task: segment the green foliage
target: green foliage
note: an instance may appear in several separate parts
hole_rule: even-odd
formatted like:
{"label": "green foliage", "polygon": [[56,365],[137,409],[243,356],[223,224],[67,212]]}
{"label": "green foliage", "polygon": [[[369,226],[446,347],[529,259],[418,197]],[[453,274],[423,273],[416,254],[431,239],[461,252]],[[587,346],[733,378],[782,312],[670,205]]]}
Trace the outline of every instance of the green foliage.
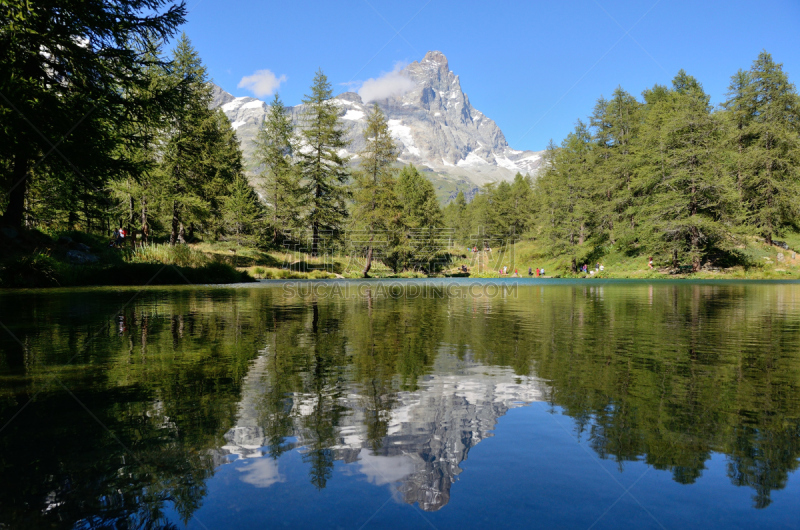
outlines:
{"label": "green foliage", "polygon": [[389,264],[395,271],[405,268],[432,270],[449,242],[441,239],[441,231],[444,226],[444,218],[432,184],[411,164],[401,170],[395,185],[395,193],[402,209],[401,224],[404,228],[404,250],[397,254],[397,261]]}
{"label": "green foliage", "polygon": [[298,140],[292,124],[290,114],[276,93],[256,139],[256,154],[261,170],[261,184],[267,196],[267,218],[271,226],[272,245],[278,245],[282,239],[282,231],[299,228],[305,199],[299,179],[299,169],[294,160],[298,146]]}
{"label": "green foliage", "polygon": [[118,148],[131,140],[125,125],[146,111],[148,101],[128,96],[148,83],[146,71],[151,59],[143,50],[145,41],[170,38],[185,18],[185,5],[163,0],[92,2],[73,0],[55,3],[32,3],[16,1],[4,2],[0,15],[0,93],[0,187],[7,199],[2,201],[3,223],[18,228],[25,222],[31,224],[52,220],[64,212],[70,225],[75,225],[81,217],[86,225],[98,227],[107,196],[103,190],[109,178],[141,162],[133,158],[121,157]]}
{"label": "green foliage", "polygon": [[354,172],[353,197],[354,202],[353,217],[353,234],[358,234],[357,242],[353,237],[356,250],[365,249],[366,261],[363,274],[367,278],[372,264],[374,251],[383,259],[384,263],[397,263],[401,251],[400,247],[403,237],[401,221],[403,209],[396,191],[395,170],[393,166],[397,158],[396,146],[390,135],[386,117],[375,103],[367,116],[367,124],[364,132],[365,148],[359,153],[361,161],[358,171]]}
{"label": "green foliage", "polygon": [[301,133],[307,147],[298,153],[298,168],[300,173],[303,192],[308,203],[308,212],[304,222],[312,228],[311,255],[318,256],[321,237],[334,241],[340,238],[348,214],[346,204],[349,194],[346,184],[349,174],[346,165],[347,160],[339,155],[339,150],[346,147],[345,133],[338,116],[339,109],[331,99],[333,94],[331,86],[321,68],[316,74],[309,94],[304,97],[305,112],[302,118],[302,128]]}
{"label": "green foliage", "polygon": [[253,189],[242,175],[233,182],[229,195],[223,200],[224,212],[224,230],[229,234],[228,238],[234,241],[239,245],[257,246],[261,240],[263,223],[263,207]]}
{"label": "green foliage", "polygon": [[[800,141],[798,137],[800,110],[797,93],[778,64],[764,51],[748,72],[738,72],[732,79],[728,101],[716,113],[709,105],[709,98],[698,81],[681,69],[670,88],[657,85],[645,91],[641,103],[619,87],[610,100],[599,98],[587,126],[580,122],[558,148],[553,143],[547,149],[545,164],[533,186],[535,198],[530,236],[543,244],[550,257],[566,257],[573,272],[578,264],[598,258],[611,245],[632,255],[654,255],[658,261],[671,263],[675,267],[688,263],[695,272],[705,264],[736,264],[743,256],[736,250],[745,234],[759,232],[769,244],[775,234],[798,225],[800,190]],[[474,201],[473,222],[491,226],[501,233],[507,224],[491,223],[490,212],[503,211]]]}
{"label": "green foliage", "polygon": [[730,115],[732,130],[728,144],[733,152],[731,159],[746,210],[747,222],[758,230],[769,243],[787,227],[796,227],[800,219],[797,205],[800,193],[800,102],[794,85],[790,83],[780,64],[775,63],[769,53],[762,52],[753,64],[749,72],[739,72],[732,79],[729,91],[730,99],[724,104]]}

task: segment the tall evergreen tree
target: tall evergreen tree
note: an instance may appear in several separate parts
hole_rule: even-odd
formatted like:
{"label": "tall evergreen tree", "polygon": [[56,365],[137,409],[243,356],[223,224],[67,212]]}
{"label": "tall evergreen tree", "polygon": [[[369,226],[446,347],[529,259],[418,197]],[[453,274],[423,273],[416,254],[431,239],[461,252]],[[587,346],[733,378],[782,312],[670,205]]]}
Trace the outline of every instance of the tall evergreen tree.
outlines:
{"label": "tall evergreen tree", "polygon": [[686,256],[695,271],[699,270],[703,260],[714,250],[730,248],[733,238],[734,213],[736,198],[735,190],[728,176],[723,170],[719,147],[721,128],[718,118],[712,114],[708,96],[696,80],[681,70],[673,82],[673,91],[650,109],[642,129],[642,153],[639,173],[644,194],[640,218],[639,242],[654,252],[664,252],[676,261]]}
{"label": "tall evergreen tree", "polygon": [[204,137],[213,114],[209,107],[211,99],[211,90],[208,80],[206,69],[186,35],[182,34],[173,53],[172,78],[176,88],[179,107],[170,123],[164,157],[164,170],[167,177],[171,198],[170,245],[185,241],[185,220],[206,215],[207,204],[201,199],[200,190],[207,175],[202,171],[204,152]]}
{"label": "tall evergreen tree", "polygon": [[405,261],[405,266],[420,267],[430,270],[445,243],[439,240],[440,230],[443,226],[443,215],[432,184],[412,165],[407,165],[401,170],[395,186],[396,194],[402,206],[402,224],[406,229],[406,236],[409,253]]}
{"label": "tall evergreen tree", "polygon": [[224,229],[238,245],[246,244],[252,246],[258,245],[259,230],[263,217],[263,208],[255,192],[243,175],[237,175],[228,193],[222,200]]}
{"label": "tall evergreen tree", "polygon": [[447,227],[452,230],[455,241],[462,243],[467,243],[470,235],[470,220],[468,210],[468,205],[463,190],[459,190],[454,200],[447,204],[443,211],[444,221]]}
{"label": "tall evergreen tree", "polygon": [[743,197],[747,207],[749,224],[757,228],[768,243],[787,226],[796,226],[799,220],[797,205],[800,194],[800,141],[798,137],[800,130],[800,105],[795,87],[783,71],[781,64],[775,63],[769,53],[763,51],[753,64],[747,77],[737,74],[732,82],[732,96],[726,103],[726,108],[735,113],[734,119],[739,121],[741,129],[737,136],[737,143],[741,143],[741,155],[737,155],[737,168],[741,168]]}
{"label": "tall evergreen tree", "polygon": [[299,169],[310,210],[306,219],[312,230],[312,241],[311,252],[312,256],[318,256],[320,240],[324,231],[334,239],[339,237],[347,216],[346,201],[349,195],[346,185],[349,174],[346,165],[346,159],[340,155],[339,151],[347,146],[344,130],[338,117],[338,108],[331,100],[333,93],[328,80],[320,68],[315,76],[310,92],[302,101],[305,108],[302,118],[304,147],[299,153]]}
{"label": "tall evergreen tree", "polygon": [[298,226],[303,202],[302,198],[298,172],[294,162],[298,143],[289,112],[276,92],[256,139],[256,156],[261,168],[262,185],[267,197],[273,245],[279,244],[281,230]]}
{"label": "tall evergreen tree", "polygon": [[47,189],[46,179],[70,182],[63,191],[86,191],[85,200],[96,194],[101,196],[107,178],[120,170],[117,157],[123,125],[136,110],[141,101],[124,97],[128,88],[146,82],[145,70],[147,58],[134,44],[153,38],[168,39],[185,19],[185,6],[165,0],[118,0],[106,2],[86,2],[79,0],[67,0],[55,3],[6,2],[0,12],[0,93],[0,156],[5,162],[0,165],[0,186],[9,199],[0,202],[4,209],[2,223],[16,227],[22,226],[26,209],[25,202],[32,185]]}
{"label": "tall evergreen tree", "polygon": [[372,264],[374,247],[379,246],[384,253],[391,252],[390,247],[398,247],[400,231],[398,225],[401,219],[402,210],[395,192],[395,171],[392,166],[397,159],[397,151],[396,146],[390,135],[386,118],[376,103],[367,116],[367,123],[364,132],[365,146],[360,153],[360,170],[354,173],[355,181],[354,189],[355,215],[358,221],[358,228],[362,229],[367,239],[366,246],[366,260],[363,276],[367,277]]}

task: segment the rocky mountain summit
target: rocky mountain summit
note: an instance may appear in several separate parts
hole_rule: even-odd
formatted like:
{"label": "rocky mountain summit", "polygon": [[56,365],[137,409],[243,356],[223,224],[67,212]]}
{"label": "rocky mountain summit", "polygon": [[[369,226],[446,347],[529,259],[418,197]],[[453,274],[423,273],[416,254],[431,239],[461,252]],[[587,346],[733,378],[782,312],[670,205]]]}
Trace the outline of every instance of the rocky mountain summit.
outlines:
{"label": "rocky mountain summit", "polygon": [[[439,188],[469,190],[486,183],[512,179],[517,172],[534,175],[541,164],[543,152],[513,150],[496,123],[472,106],[467,95],[462,91],[459,76],[450,71],[447,59],[441,52],[431,51],[420,61],[411,63],[395,74],[400,89],[390,96],[374,100],[386,114],[390,130],[399,148],[399,162],[413,164],[425,171]],[[268,108],[263,101],[249,97],[235,97],[214,85],[213,107],[221,107],[230,120],[242,144],[247,166],[252,168],[253,142]],[[366,114],[374,101],[364,101],[357,92],[345,92],[335,97],[335,103],[341,108],[340,117],[348,129],[349,146],[346,153],[357,163],[359,150],[364,146],[363,133],[366,123]],[[302,114],[302,106],[291,107],[294,121],[299,122]]]}

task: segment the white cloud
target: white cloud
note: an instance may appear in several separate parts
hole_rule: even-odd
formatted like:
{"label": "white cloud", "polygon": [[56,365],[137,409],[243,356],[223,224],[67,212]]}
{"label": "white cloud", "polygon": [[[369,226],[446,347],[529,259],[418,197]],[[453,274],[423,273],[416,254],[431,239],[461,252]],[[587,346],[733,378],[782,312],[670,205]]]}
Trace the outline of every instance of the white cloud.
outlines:
{"label": "white cloud", "polygon": [[266,488],[275,483],[284,482],[285,478],[279,473],[277,463],[269,457],[248,460],[246,464],[236,469],[243,473],[240,480],[259,488]]}
{"label": "white cloud", "polygon": [[360,467],[359,471],[365,475],[368,482],[377,485],[382,485],[400,481],[411,474],[416,470],[414,463],[409,456],[405,455],[385,456],[377,456],[370,452],[365,451],[360,454]]}
{"label": "white cloud", "polygon": [[281,84],[288,79],[284,74],[278,77],[268,69],[255,71],[253,75],[243,77],[239,83],[237,88],[244,88],[250,90],[257,97],[271,96]]}
{"label": "white cloud", "polygon": [[377,78],[364,81],[358,92],[364,102],[384,99],[394,96],[400,96],[414,89],[416,85],[408,76],[401,72],[403,66],[401,63],[397,63],[392,71],[384,74]]}

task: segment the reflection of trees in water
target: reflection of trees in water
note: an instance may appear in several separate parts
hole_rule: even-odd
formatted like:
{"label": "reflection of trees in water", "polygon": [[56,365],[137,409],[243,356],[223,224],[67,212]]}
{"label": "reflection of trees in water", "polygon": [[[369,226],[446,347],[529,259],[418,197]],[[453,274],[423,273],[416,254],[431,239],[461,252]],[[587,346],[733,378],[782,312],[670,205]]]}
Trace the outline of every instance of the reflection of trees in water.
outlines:
{"label": "reflection of trees in water", "polygon": [[[124,527],[131,528],[174,527],[165,517],[165,509],[172,506],[185,523],[200,506],[216,462],[206,450],[223,442],[222,434],[231,427],[237,409],[239,383],[254,353],[253,342],[259,340],[257,335],[242,339],[261,326],[250,320],[237,321],[235,308],[225,308],[193,292],[170,291],[167,299],[158,291],[143,294],[117,316],[119,304],[113,294],[88,292],[69,296],[50,294],[51,304],[45,304],[41,294],[33,294],[34,304],[20,304],[15,332],[31,355],[37,355],[44,364],[29,363],[13,385],[0,389],[0,424],[5,424],[31,397],[36,397],[8,426],[0,439],[0,476],[5,477],[0,483],[0,522],[12,528],[71,527]],[[53,374],[90,410],[92,416],[48,378]],[[75,321],[73,308],[87,308],[93,311],[79,311],[81,321]],[[72,365],[61,364],[74,357]]]}
{"label": "reflection of trees in water", "polygon": [[604,458],[614,458],[622,465],[627,460],[643,460],[658,469],[670,470],[678,483],[690,484],[699,478],[712,452],[728,454],[731,482],[755,489],[754,507],[767,507],[771,490],[783,488],[790,472],[797,469],[800,441],[796,434],[800,420],[799,387],[800,361],[792,344],[799,339],[793,308],[800,293],[796,287],[765,288],[758,286],[661,286],[647,291],[647,286],[625,289],[588,290],[572,298],[569,321],[558,325],[554,318],[560,313],[556,296],[545,301],[542,328],[550,332],[549,340],[536,342],[532,347],[538,374],[552,384],[551,400],[576,419],[579,430],[589,429],[592,447]]}
{"label": "reflection of trees in water", "polygon": [[[369,297],[356,299],[284,300],[278,290],[265,289],[215,292],[155,291],[134,301],[119,318],[113,313],[119,305],[112,295],[37,295],[14,306],[13,329],[26,347],[3,339],[0,366],[15,377],[0,392],[0,424],[4,424],[37,391],[50,373],[57,375],[113,433],[113,437],[68,397],[49,389],[11,423],[0,440],[0,474],[18,478],[0,483],[0,521],[15,527],[72,524],[79,520],[97,526],[125,519],[132,528],[162,521],[165,506],[173,504],[186,521],[200,505],[216,463],[209,450],[224,445],[223,435],[233,427],[242,397],[242,382],[259,350],[269,348],[256,417],[270,455],[276,458],[292,447],[287,438],[302,438],[311,481],[321,489],[330,479],[335,458],[356,458],[342,448],[343,428],[359,421],[364,429],[363,449],[383,458],[413,451],[416,471],[400,488],[406,499],[433,510],[444,505],[461,460],[487,430],[466,425],[444,428],[438,419],[416,418],[424,432],[392,430],[392,415],[402,408],[409,393],[428,389],[425,382],[444,349],[462,360],[512,368],[520,377],[533,373],[548,381],[548,400],[575,419],[577,431],[601,457],[619,461],[643,460],[656,468],[670,471],[677,483],[695,483],[713,451],[726,454],[731,482],[753,488],[755,507],[768,507],[771,491],[784,487],[800,456],[800,361],[796,352],[799,287],[648,285],[606,287],[588,284],[584,287],[519,288],[519,299],[398,299]],[[432,442],[437,437],[459,442],[451,464],[432,457],[446,450]],[[429,407],[474,414],[468,403],[450,402]],[[506,410],[489,408],[483,413],[495,419]],[[72,367],[61,365],[78,352]]]}

